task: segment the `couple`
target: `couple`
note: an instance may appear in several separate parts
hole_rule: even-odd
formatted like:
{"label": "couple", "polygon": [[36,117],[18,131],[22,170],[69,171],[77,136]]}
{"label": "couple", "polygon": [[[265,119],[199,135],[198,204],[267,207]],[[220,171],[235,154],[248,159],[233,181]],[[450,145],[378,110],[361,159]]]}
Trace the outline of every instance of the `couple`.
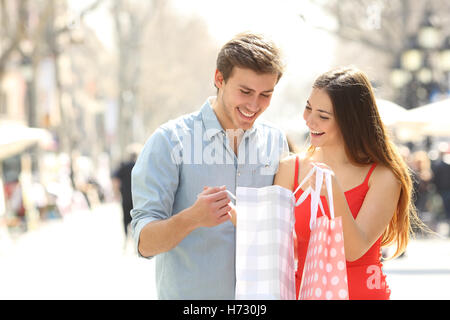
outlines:
{"label": "couple", "polygon": [[[387,135],[378,113],[372,89],[367,77],[359,70],[352,68],[335,69],[317,77],[302,115],[310,131],[310,146],[305,154],[285,157],[288,150],[286,138],[282,131],[257,119],[269,106],[275,87],[284,72],[278,49],[274,43],[260,35],[242,32],[224,45],[218,55],[214,81],[218,96],[209,98],[198,112],[183,116],[159,127],[148,140],[133,169],[132,178],[133,208],[131,212],[135,242],[139,256],[150,258],[156,256],[156,279],[158,298],[163,299],[235,299],[235,228],[230,220],[230,205],[227,190],[235,194],[237,186],[260,187],[277,184],[293,191],[310,169],[313,161],[333,170],[333,193],[336,217],[342,216],[347,264],[350,299],[388,299],[390,291],[381,272],[380,252],[381,246],[397,243],[397,255],[404,251],[408,242],[411,218],[417,217],[411,201],[411,181],[408,169]],[[296,210],[297,255],[299,264],[296,279],[298,293],[309,237],[309,201],[304,201]],[[367,286],[368,266],[377,266],[383,280],[376,286]],[[216,161],[202,161],[212,152]],[[251,161],[252,155],[257,155],[258,161]]]}

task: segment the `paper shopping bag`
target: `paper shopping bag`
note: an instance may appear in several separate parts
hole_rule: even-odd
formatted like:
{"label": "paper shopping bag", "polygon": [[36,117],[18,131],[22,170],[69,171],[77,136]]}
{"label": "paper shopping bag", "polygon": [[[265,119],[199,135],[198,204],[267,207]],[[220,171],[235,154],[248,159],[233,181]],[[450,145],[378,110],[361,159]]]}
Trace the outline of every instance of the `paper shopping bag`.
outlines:
{"label": "paper shopping bag", "polygon": [[290,190],[275,185],[261,188],[254,188],[238,187],[236,191],[236,206],[237,216],[236,239],[236,299],[286,299],[295,300],[295,273],[293,232],[295,223],[294,208],[295,198]]}
{"label": "paper shopping bag", "polygon": [[[347,274],[342,223],[342,217],[335,218],[331,185],[331,177],[329,172],[320,168],[316,168],[316,183],[315,190],[311,190],[311,219],[310,223],[311,233],[303,271],[302,282],[299,295],[299,300],[348,300],[348,293]],[[325,175],[330,211],[330,219],[324,214],[322,205],[321,207],[323,215],[317,219],[317,213],[320,202],[320,192],[323,181],[323,175]]]}
{"label": "paper shopping bag", "polygon": [[321,216],[316,222],[312,230],[305,262],[301,288],[298,300],[348,300],[348,289],[346,264],[342,232],[342,221],[341,217],[330,220],[325,216]]}

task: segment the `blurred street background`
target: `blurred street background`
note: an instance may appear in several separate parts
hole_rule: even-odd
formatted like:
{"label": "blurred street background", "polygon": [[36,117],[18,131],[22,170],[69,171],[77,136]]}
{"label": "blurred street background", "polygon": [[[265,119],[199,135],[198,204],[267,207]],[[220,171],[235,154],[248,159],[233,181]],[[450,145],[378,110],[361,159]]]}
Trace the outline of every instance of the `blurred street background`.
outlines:
{"label": "blurred street background", "polygon": [[284,0],[217,1],[213,0],[0,0],[0,299],[48,299],[68,298],[155,299],[153,260],[137,259],[127,228],[130,200],[125,191],[134,159],[147,139],[160,124],[200,108],[207,97],[216,94],[213,82],[216,55],[222,44],[238,32],[249,30],[268,34],[279,44],[285,54],[286,72],[278,84],[270,107],[262,116],[284,129],[292,142],[301,150],[307,143],[307,130],[301,115],[313,81],[321,73],[335,66],[353,64],[367,73],[374,86],[380,115],[411,169],[415,179],[415,203],[422,219],[436,235],[419,235],[409,246],[404,256],[384,263],[393,299],[449,299],[450,269],[450,2],[446,0],[359,0]]}

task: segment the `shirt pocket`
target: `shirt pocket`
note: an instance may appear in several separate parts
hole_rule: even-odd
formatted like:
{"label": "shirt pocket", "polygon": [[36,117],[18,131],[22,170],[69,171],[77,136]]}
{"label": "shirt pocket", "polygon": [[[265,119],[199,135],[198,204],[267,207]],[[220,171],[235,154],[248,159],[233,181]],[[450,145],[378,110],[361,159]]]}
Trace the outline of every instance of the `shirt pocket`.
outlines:
{"label": "shirt pocket", "polygon": [[272,160],[268,160],[261,163],[252,166],[252,181],[255,187],[261,187],[271,185],[273,184],[274,177],[278,168],[278,162]]}

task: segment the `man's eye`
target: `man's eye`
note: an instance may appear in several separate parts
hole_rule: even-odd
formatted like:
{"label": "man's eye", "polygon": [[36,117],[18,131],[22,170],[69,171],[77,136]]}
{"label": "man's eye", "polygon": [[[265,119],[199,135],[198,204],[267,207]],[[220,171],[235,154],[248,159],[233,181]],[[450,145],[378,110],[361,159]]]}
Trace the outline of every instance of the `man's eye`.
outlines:
{"label": "man's eye", "polygon": [[246,95],[250,93],[250,91],[239,90],[244,94],[246,94]]}

